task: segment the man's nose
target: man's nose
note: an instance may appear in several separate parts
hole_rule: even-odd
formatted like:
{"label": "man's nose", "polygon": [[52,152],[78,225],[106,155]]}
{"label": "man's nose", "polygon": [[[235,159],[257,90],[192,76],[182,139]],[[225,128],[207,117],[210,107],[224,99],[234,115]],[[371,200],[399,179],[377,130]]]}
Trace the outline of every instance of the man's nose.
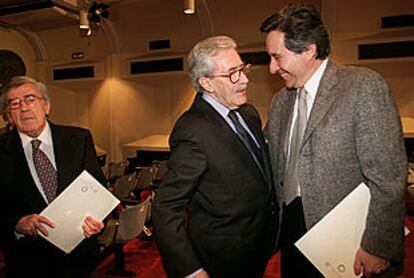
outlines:
{"label": "man's nose", "polygon": [[240,81],[242,83],[247,83],[249,82],[249,78],[248,78],[247,74],[242,71],[241,70],[241,74]]}
{"label": "man's nose", "polygon": [[271,60],[269,64],[269,71],[271,74],[275,74],[279,69],[279,64],[277,60],[273,58],[271,58]]}
{"label": "man's nose", "polygon": [[20,108],[19,106],[20,110],[21,110],[23,111],[29,109],[30,107],[31,106],[24,101],[21,101],[20,104]]}

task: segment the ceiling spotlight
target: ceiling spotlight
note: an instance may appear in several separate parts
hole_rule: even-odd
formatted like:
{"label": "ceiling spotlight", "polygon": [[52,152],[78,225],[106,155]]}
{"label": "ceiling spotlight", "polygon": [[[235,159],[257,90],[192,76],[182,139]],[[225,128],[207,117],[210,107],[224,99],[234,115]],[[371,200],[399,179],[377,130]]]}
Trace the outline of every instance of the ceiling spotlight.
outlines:
{"label": "ceiling spotlight", "polygon": [[88,15],[88,11],[84,10],[80,10],[79,15],[79,20],[80,26],[79,24],[80,29],[88,29],[90,28],[89,23]]}
{"label": "ceiling spotlight", "polygon": [[195,0],[184,0],[184,13],[187,14],[194,14],[195,12]]}

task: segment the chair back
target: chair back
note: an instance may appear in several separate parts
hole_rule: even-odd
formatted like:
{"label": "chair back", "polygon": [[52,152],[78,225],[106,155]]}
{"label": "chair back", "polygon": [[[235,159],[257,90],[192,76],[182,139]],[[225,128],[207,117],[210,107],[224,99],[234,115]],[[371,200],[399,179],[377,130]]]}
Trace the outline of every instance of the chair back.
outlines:
{"label": "chair back", "polygon": [[113,180],[120,177],[124,175],[127,167],[128,166],[128,162],[126,161],[119,161],[121,162],[111,163],[109,164],[108,171],[108,180]]}
{"label": "chair back", "polygon": [[150,203],[150,198],[147,199],[141,203],[137,205],[132,206],[128,206],[119,216],[119,224],[116,237],[116,242],[126,242],[135,238],[139,236],[139,234],[143,231],[147,216]]}
{"label": "chair back", "polygon": [[116,179],[113,188],[113,193],[118,199],[122,200],[127,198],[132,190],[135,188],[136,181],[135,176],[135,172],[131,174],[122,176],[120,178]]}
{"label": "chair back", "polygon": [[137,170],[136,183],[136,189],[140,190],[144,190],[149,188],[152,184],[154,177],[154,168],[152,167],[137,167],[136,170]]}

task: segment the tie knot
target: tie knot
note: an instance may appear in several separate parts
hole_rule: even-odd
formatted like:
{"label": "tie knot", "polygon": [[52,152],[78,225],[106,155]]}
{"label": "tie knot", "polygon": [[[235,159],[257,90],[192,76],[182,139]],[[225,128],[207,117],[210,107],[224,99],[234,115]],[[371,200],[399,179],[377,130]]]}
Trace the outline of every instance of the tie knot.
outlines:
{"label": "tie knot", "polygon": [[31,141],[32,146],[34,150],[37,150],[39,147],[41,143],[42,142],[38,139],[35,139]]}
{"label": "tie knot", "polygon": [[237,110],[230,110],[228,114],[228,116],[233,122],[235,121],[239,121],[236,113]]}
{"label": "tie knot", "polygon": [[298,97],[301,98],[305,98],[306,100],[306,93],[307,95],[308,91],[306,91],[305,87],[303,87],[299,89],[298,92]]}
{"label": "tie knot", "polygon": [[307,92],[305,88],[306,87],[303,87],[299,89],[298,92],[298,98],[301,99],[305,99],[306,101]]}

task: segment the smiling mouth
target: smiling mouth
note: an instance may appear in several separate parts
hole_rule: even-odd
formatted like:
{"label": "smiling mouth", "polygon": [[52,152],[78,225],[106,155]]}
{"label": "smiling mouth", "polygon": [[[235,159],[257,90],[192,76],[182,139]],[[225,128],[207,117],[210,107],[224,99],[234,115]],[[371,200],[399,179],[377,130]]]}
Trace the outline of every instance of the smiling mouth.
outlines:
{"label": "smiling mouth", "polygon": [[279,73],[279,75],[282,79],[286,80],[289,76],[290,75],[286,72],[283,72]]}

